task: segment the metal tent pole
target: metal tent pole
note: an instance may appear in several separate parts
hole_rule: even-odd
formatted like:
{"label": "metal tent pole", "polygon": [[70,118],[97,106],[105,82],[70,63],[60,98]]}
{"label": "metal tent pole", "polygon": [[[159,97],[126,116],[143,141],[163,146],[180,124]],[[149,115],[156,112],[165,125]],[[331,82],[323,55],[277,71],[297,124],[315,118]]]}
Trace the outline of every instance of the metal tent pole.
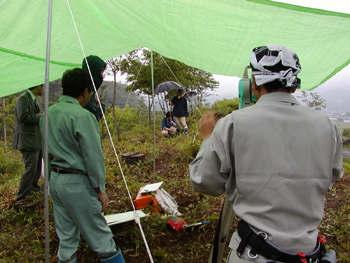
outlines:
{"label": "metal tent pole", "polygon": [[156,175],[155,168],[155,161],[156,155],[155,150],[156,144],[156,140],[155,135],[156,137],[155,130],[155,109],[154,92],[154,73],[153,56],[153,52],[151,49],[151,76],[152,90],[152,94],[153,112],[153,169],[154,179]]}
{"label": "metal tent pole", "polygon": [[[6,144],[6,120],[5,116],[6,116],[4,113],[3,118],[2,133],[2,138],[4,143]],[[2,97],[2,108],[4,112],[5,110],[5,97]]]}
{"label": "metal tent pole", "polygon": [[45,75],[44,110],[44,132],[42,132],[46,135],[42,137],[44,137],[43,149],[44,165],[44,206],[45,228],[45,262],[48,263],[50,262],[49,245],[49,213],[48,190],[48,169],[49,165],[48,160],[48,140],[47,136],[48,132],[48,116],[49,94],[49,75],[50,63],[51,41],[52,14],[52,0],[48,0],[48,9],[47,32],[46,50],[45,71]]}

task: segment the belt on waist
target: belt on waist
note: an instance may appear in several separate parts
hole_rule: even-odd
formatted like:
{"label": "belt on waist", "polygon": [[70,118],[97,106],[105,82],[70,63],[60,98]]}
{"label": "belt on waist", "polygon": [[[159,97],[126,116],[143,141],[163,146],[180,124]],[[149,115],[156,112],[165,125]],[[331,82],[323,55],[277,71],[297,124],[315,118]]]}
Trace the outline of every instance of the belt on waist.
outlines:
{"label": "belt on waist", "polygon": [[82,172],[76,171],[64,169],[59,168],[55,167],[52,167],[52,170],[57,173],[60,174],[85,174]]}
{"label": "belt on waist", "polygon": [[300,252],[296,253],[291,253],[283,251],[265,241],[268,238],[264,232],[255,233],[245,221],[241,220],[239,223],[237,228],[239,236],[241,237],[241,241],[236,251],[238,256],[241,256],[247,244],[250,248],[248,252],[248,257],[252,259],[256,258],[259,254],[268,259],[278,261],[291,263],[306,262],[300,259],[304,259],[308,262],[316,262],[321,259],[325,252],[325,248],[323,244],[317,241],[317,248],[312,252],[306,255]]}

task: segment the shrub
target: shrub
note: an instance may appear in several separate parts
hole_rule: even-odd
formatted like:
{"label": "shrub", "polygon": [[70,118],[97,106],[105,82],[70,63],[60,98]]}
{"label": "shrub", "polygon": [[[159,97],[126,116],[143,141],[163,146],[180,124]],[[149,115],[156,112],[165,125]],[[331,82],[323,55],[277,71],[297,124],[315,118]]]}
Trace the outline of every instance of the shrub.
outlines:
{"label": "shrub", "polygon": [[18,152],[12,149],[8,149],[8,148],[9,147],[2,142],[0,144],[0,191],[5,190],[9,190],[9,188],[14,187],[18,184],[18,177],[21,176],[23,167],[23,163],[17,160],[21,159],[19,150]]}
{"label": "shrub", "polygon": [[344,128],[342,131],[343,140],[344,139],[348,139],[350,136],[350,128]]}
{"label": "shrub", "polygon": [[217,111],[220,115],[225,116],[229,114],[233,111],[238,109],[239,107],[238,97],[233,99],[225,99],[218,101],[215,102],[212,107],[212,110]]}

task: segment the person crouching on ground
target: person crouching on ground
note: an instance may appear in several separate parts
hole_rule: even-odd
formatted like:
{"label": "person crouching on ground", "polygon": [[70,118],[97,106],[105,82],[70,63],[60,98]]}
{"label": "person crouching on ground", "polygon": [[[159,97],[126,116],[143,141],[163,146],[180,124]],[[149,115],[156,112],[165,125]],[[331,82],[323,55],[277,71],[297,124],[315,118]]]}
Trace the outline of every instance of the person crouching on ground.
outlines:
{"label": "person crouching on ground", "polygon": [[170,136],[173,137],[176,132],[176,127],[178,126],[173,116],[172,117],[170,112],[167,112],[165,117],[162,120],[162,132],[161,130],[162,135],[166,136]]}
{"label": "person crouching on ground", "polygon": [[[112,233],[103,214],[107,207],[108,199],[105,193],[105,171],[104,156],[102,151],[99,127],[94,114],[83,108],[88,102],[93,92],[93,86],[88,71],[80,68],[65,71],[62,80],[63,95],[59,98],[58,102],[48,109],[48,129],[49,181],[49,192],[53,203],[56,231],[59,238],[58,258],[60,262],[78,262],[76,256],[81,234],[91,249],[97,252],[101,262],[108,263],[125,263],[121,250],[114,242]],[[43,116],[40,121],[41,131],[45,128]]]}

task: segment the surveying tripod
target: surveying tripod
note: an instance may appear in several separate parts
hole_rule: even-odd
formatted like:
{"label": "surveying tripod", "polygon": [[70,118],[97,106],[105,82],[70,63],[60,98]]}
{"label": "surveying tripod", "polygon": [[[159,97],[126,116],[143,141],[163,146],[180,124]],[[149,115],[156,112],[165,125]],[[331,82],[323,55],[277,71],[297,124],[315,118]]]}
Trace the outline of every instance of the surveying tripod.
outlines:
{"label": "surveying tripod", "polygon": [[[227,240],[229,234],[230,226],[232,222],[233,218],[233,213],[232,204],[226,196],[221,212],[220,217],[218,222],[215,236],[214,241],[208,263],[218,263],[222,262],[223,253],[226,246]],[[250,69],[250,66],[247,66],[244,71],[243,78],[239,82],[239,109],[251,106],[251,105],[257,101],[253,95],[251,85],[251,81],[248,76],[248,69]]]}

